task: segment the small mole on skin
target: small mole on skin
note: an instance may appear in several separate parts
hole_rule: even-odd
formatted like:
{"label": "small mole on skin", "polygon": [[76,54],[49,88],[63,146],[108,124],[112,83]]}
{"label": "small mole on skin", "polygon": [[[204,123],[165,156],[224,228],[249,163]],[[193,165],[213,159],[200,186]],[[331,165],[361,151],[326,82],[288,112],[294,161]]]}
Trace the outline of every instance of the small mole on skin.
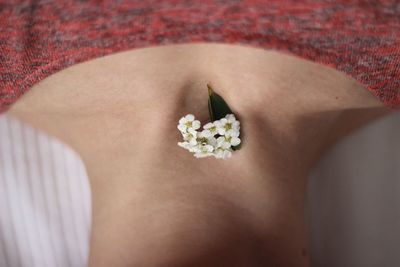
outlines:
{"label": "small mole on skin", "polygon": [[339,97],[335,97],[335,99],[339,99]]}

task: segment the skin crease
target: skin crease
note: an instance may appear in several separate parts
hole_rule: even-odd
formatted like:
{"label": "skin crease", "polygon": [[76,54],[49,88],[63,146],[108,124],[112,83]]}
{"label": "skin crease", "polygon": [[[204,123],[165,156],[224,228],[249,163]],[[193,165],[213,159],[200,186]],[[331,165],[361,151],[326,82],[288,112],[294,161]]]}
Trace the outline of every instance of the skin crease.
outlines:
{"label": "skin crease", "polygon": [[[92,190],[92,228],[90,246],[89,266],[191,267],[254,266],[309,266],[303,209],[307,176],[320,157],[336,142],[354,130],[390,112],[379,100],[354,80],[331,68],[280,53],[247,46],[199,43],[151,47],[123,52],[77,64],[54,74],[37,84],[8,110],[10,114],[64,141],[79,153],[86,166]],[[180,117],[192,112],[204,125],[208,120],[207,95],[207,81],[223,97],[241,122],[242,147],[229,160],[218,160],[214,158],[197,159],[176,144],[182,139],[176,126]]]}

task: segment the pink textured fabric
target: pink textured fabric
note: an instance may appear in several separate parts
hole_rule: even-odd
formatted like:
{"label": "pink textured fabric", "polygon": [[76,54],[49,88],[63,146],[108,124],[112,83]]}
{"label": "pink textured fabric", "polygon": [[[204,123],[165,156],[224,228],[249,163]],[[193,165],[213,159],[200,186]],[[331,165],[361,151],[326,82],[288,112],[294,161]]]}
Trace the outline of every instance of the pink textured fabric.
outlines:
{"label": "pink textured fabric", "polygon": [[13,0],[0,2],[0,112],[5,110],[36,83],[54,73],[74,64],[116,52],[143,47],[176,43],[209,42],[239,44],[278,50],[333,67],[356,79],[389,107],[397,109],[400,105],[400,2],[396,0],[369,1],[365,0],[322,0],[318,1],[278,0],[265,1],[261,0],[148,0],[118,1],[114,0],[96,1],[21,1]]}

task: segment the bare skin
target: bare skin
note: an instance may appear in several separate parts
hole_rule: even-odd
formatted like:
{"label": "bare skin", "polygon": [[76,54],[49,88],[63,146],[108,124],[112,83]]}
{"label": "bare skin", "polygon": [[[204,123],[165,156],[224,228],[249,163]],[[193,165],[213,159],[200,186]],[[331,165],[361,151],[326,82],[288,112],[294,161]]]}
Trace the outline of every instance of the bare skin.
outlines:
{"label": "bare skin", "polygon": [[[252,47],[216,44],[187,44],[154,47],[123,52],[75,65],[50,76],[38,84],[10,109],[10,114],[63,140],[80,154],[87,168],[92,191],[92,227],[89,266],[191,267],[252,266],[309,266],[303,209],[306,183],[310,169],[330,146],[350,132],[390,112],[380,101],[355,81],[333,69],[294,57]],[[226,161],[213,158],[197,159],[176,144],[182,139],[176,127],[178,119],[191,112],[204,123],[208,120],[207,97],[207,81],[226,100],[241,122],[242,148]]]}

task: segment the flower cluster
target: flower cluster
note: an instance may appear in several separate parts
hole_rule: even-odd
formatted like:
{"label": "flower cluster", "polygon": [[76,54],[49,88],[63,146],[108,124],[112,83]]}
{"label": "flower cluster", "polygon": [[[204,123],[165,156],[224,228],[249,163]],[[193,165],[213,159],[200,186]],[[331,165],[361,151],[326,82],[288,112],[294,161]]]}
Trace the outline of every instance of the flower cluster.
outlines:
{"label": "flower cluster", "polygon": [[178,142],[178,145],[194,153],[194,156],[198,158],[210,156],[225,159],[230,157],[232,153],[232,147],[239,145],[241,141],[239,137],[240,133],[240,122],[236,120],[235,116],[232,114],[227,114],[224,118],[205,124],[202,131],[199,130],[201,125],[200,121],[195,119],[194,115],[188,114],[180,119],[177,127],[182,134],[184,141],[182,142]]}

